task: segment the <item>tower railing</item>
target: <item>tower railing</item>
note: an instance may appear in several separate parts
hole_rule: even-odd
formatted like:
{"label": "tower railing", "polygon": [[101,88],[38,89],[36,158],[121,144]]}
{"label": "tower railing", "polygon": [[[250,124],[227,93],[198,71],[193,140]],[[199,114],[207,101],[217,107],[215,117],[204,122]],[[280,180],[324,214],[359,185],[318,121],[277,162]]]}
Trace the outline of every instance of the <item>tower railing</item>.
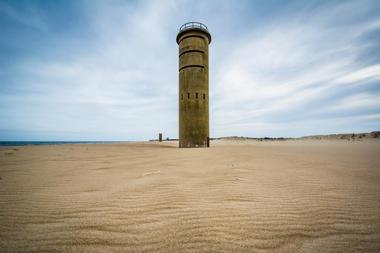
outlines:
{"label": "tower railing", "polygon": [[179,28],[179,31],[181,31],[194,28],[202,29],[208,31],[208,27],[203,24],[199,22],[189,22],[184,24]]}

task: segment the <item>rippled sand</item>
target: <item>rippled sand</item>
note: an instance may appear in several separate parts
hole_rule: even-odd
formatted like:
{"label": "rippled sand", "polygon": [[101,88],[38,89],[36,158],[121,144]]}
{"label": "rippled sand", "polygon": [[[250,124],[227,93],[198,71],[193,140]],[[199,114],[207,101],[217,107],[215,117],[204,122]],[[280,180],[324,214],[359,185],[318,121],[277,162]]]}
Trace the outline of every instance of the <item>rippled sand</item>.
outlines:
{"label": "rippled sand", "polygon": [[311,141],[261,142],[227,142],[219,141],[208,149],[177,149],[175,143],[95,144],[85,145],[31,146],[0,149],[0,252],[111,252],[372,252],[380,252],[380,142],[333,142]]}

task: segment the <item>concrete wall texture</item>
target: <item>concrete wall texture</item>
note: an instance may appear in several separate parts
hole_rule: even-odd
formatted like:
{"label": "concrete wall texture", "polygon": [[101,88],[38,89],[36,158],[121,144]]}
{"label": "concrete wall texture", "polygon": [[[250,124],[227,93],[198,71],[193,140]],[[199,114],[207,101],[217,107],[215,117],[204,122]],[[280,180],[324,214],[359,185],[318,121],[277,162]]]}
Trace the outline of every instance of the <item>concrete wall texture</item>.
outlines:
{"label": "concrete wall texture", "polygon": [[211,35],[205,28],[199,27],[191,27],[180,30],[177,36],[177,42],[179,46],[179,148],[192,147],[209,147],[209,69],[208,60],[209,52],[208,48],[211,41]]}

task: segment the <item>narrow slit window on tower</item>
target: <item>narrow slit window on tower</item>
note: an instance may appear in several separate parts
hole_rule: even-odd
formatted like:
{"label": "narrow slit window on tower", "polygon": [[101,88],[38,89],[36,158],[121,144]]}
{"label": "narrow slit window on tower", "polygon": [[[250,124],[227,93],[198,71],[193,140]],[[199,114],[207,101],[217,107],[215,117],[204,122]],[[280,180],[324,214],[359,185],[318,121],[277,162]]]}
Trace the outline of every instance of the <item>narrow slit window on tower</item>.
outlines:
{"label": "narrow slit window on tower", "polygon": [[196,99],[198,99],[198,93],[196,93]]}
{"label": "narrow slit window on tower", "polygon": [[190,99],[190,93],[187,94],[188,99]]}
{"label": "narrow slit window on tower", "polygon": [[206,95],[204,93],[203,95],[203,99],[206,99]]}
{"label": "narrow slit window on tower", "polygon": [[183,100],[183,94],[181,94],[181,100]]}

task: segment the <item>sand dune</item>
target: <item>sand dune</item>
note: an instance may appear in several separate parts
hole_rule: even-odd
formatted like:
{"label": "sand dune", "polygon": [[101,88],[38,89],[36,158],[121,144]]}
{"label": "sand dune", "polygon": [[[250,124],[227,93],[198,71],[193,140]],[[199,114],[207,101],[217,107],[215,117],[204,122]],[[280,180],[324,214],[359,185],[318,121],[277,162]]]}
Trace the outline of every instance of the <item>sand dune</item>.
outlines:
{"label": "sand dune", "polygon": [[215,141],[210,149],[178,149],[174,143],[93,144],[87,145],[28,146],[13,148],[0,148],[0,244],[1,252],[161,252],[380,252],[380,141],[350,142],[296,141],[270,142],[241,142]]}

